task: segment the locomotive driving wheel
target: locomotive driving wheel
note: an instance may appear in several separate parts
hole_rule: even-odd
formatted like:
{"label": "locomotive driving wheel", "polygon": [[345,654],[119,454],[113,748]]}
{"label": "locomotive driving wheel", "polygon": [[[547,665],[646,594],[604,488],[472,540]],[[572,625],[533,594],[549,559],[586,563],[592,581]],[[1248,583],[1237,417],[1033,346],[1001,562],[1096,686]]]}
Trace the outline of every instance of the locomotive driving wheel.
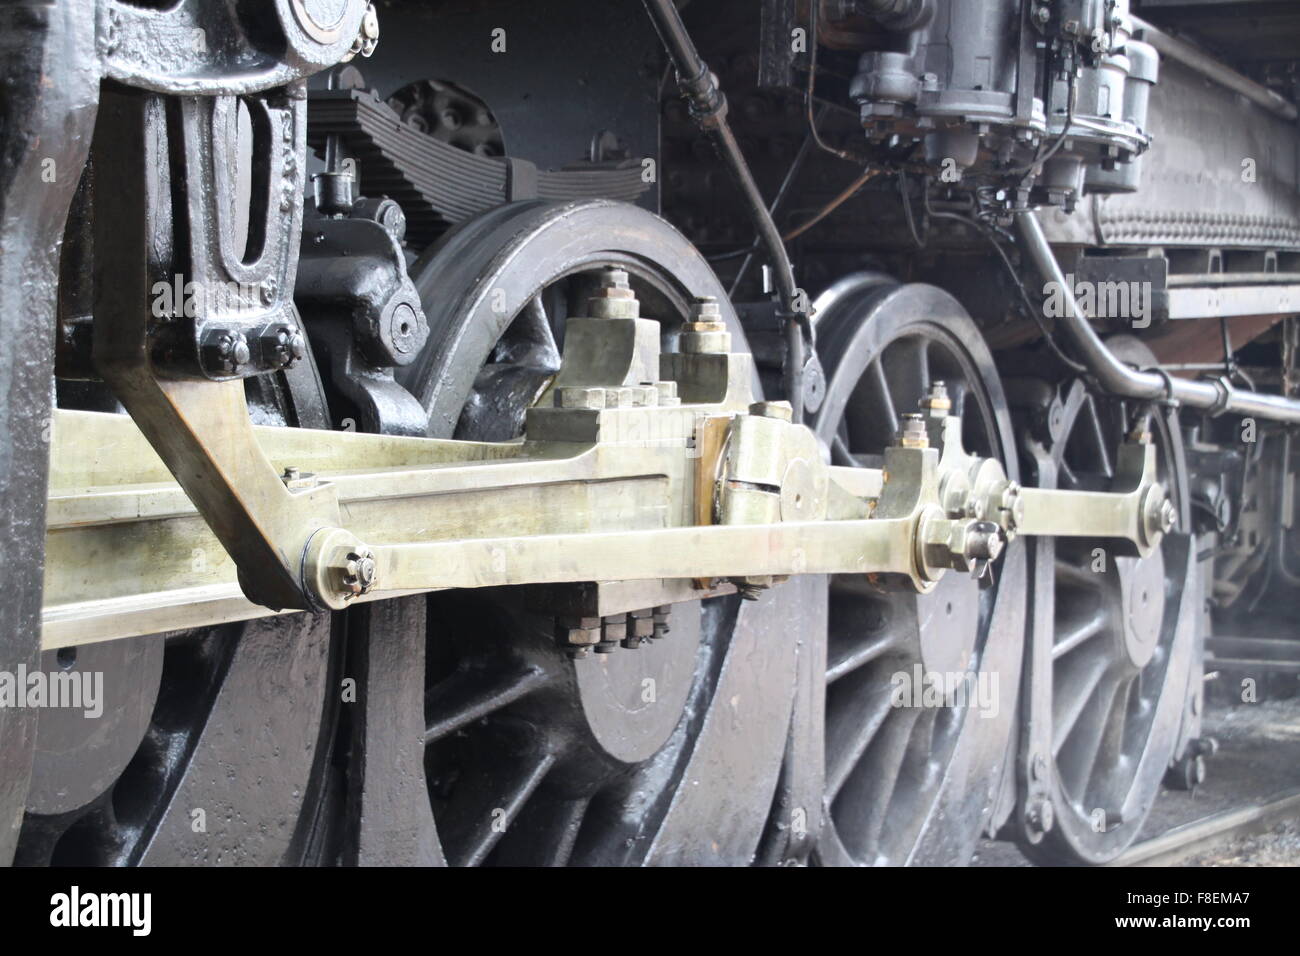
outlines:
{"label": "locomotive driving wheel", "polygon": [[[882,590],[859,575],[837,575],[830,579],[828,662],[825,674],[825,803],[828,816],[817,853],[823,863],[856,865],[946,863],[968,859],[982,830],[995,826],[1006,812],[1010,737],[1018,690],[1023,632],[1024,557],[1016,541],[984,582],[949,571],[930,594]],[[882,468],[884,449],[895,442],[902,414],[914,411],[933,383],[943,381],[963,422],[963,443],[969,452],[1001,460],[1013,479],[1016,475],[1008,411],[991,358],[976,327],[956,301],[936,287],[898,284],[881,276],[865,275],[838,283],[819,305],[817,334],[829,385],[814,427],[838,465]]]}
{"label": "locomotive driving wheel", "polygon": [[[755,603],[729,596],[675,605],[667,617],[668,632],[639,647],[604,645],[600,652],[572,660],[557,643],[557,616],[504,593],[458,592],[413,599],[409,614],[372,616],[370,643],[395,641],[424,660],[425,681],[418,687],[393,679],[402,702],[402,739],[369,740],[373,753],[420,750],[436,838],[427,859],[457,865],[501,864],[748,863],[756,853],[779,772],[794,695],[795,644],[787,633],[801,609],[794,588],[779,588]],[[509,440],[521,434],[524,415],[558,370],[565,318],[585,312],[586,298],[610,268],[625,274],[645,317],[661,320],[668,343],[696,296],[716,296],[739,349],[744,340],[719,282],[698,252],[667,223],[631,205],[598,201],[567,204],[517,203],[491,211],[449,233],[411,268],[431,327],[429,344],[403,380],[430,412],[429,434],[471,440]],[[424,717],[418,728],[409,727],[412,712]]]}
{"label": "locomotive driving wheel", "polygon": [[[1050,627],[1050,675],[1043,675],[1050,690],[1050,753],[1044,761],[1051,810],[1044,828],[1041,807],[1020,839],[1026,853],[1042,862],[1098,864],[1114,858],[1133,842],[1153,803],[1178,742],[1192,670],[1199,588],[1189,527],[1187,475],[1176,412],[1094,394],[1078,381],[1063,391],[1063,401],[1050,412],[1052,440],[1038,467],[1040,484],[1071,490],[1109,491],[1115,475],[1115,455],[1120,443],[1137,431],[1157,446],[1158,478],[1178,510],[1177,526],[1147,558],[1126,554],[1109,541],[1081,538],[1034,541],[1034,561],[1044,563],[1039,579],[1050,583],[1035,590],[1033,600],[1047,602],[1034,618]],[[1120,359],[1145,367],[1156,364],[1153,354],[1136,339],[1121,337],[1107,343]]]}

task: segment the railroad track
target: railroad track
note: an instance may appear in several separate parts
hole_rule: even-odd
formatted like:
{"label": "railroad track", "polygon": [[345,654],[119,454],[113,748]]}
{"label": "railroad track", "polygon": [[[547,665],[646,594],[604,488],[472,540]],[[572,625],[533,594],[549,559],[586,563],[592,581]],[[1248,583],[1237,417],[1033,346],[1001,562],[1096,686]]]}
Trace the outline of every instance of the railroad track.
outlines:
{"label": "railroad track", "polygon": [[1240,837],[1262,833],[1278,822],[1300,816],[1300,788],[1288,790],[1260,802],[1219,812],[1175,827],[1156,837],[1136,844],[1109,865],[1124,867],[1170,866],[1213,848],[1223,846]]}

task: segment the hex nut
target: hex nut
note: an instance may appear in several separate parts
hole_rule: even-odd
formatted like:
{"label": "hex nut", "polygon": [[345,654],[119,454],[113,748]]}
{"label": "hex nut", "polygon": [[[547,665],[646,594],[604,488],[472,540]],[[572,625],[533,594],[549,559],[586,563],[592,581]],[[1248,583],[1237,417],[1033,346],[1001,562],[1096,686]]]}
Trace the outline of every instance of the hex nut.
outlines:
{"label": "hex nut", "polygon": [[555,393],[555,405],[560,408],[601,409],[606,408],[606,390],[602,388],[596,388],[576,386],[564,386],[557,389]]}

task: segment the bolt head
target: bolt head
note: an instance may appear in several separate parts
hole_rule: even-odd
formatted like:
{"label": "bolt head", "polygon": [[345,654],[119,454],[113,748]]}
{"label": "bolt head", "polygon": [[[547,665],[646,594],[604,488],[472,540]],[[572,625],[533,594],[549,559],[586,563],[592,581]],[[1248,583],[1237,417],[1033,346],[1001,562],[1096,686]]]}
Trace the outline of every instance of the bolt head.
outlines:
{"label": "bolt head", "polygon": [[1038,799],[1030,803],[1026,811],[1026,820],[1030,828],[1035,832],[1044,834],[1052,830],[1054,823],[1054,807],[1048,799]]}
{"label": "bolt head", "polygon": [[376,583],[377,567],[373,553],[370,549],[362,547],[348,552],[345,558],[342,583],[344,591],[355,597],[370,592]]}
{"label": "bolt head", "polygon": [[717,322],[721,321],[721,309],[715,296],[700,296],[695,298],[691,308],[690,321]]}
{"label": "bolt head", "polygon": [[251,357],[249,345],[243,333],[235,330],[225,329],[213,329],[204,334],[201,350],[205,366],[213,373],[228,375],[238,373],[240,368],[248,363]]}
{"label": "bolt head", "polygon": [[1162,532],[1167,534],[1173,530],[1177,523],[1177,511],[1172,501],[1166,498],[1160,507],[1159,516],[1159,526]]}
{"label": "bolt head", "polygon": [[945,416],[951,411],[952,403],[944,381],[933,381],[928,394],[919,400],[919,407],[929,411],[932,416]]}
{"label": "bolt head", "polygon": [[898,437],[900,446],[907,448],[929,448],[928,432],[926,428],[924,417],[920,414],[910,413],[902,416],[902,422]]}

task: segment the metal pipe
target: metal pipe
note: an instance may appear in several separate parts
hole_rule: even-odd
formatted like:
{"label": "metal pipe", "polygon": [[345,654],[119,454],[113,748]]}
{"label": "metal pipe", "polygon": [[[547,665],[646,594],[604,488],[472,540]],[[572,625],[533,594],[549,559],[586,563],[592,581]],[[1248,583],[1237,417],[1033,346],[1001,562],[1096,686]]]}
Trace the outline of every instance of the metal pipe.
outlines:
{"label": "metal pipe", "polygon": [[1162,55],[1191,68],[1223,86],[1240,94],[1258,105],[1290,122],[1297,121],[1297,108],[1277,93],[1252,80],[1194,46],[1167,33],[1136,17],[1132,17],[1134,30],[1141,40],[1150,44]]}
{"label": "metal pipe", "polygon": [[727,107],[726,100],[690,37],[672,0],[644,0],[644,4],[673,62],[683,94],[689,99],[693,118],[715,145],[741,191],[747,210],[768,255],[783,308],[789,318],[787,330],[787,360],[784,377],[787,396],[794,410],[794,421],[802,421],[803,403],[804,326],[810,327],[807,316],[795,309],[797,293],[792,267],[782,239],[726,119]]}
{"label": "metal pipe", "polygon": [[1119,361],[1101,340],[1080,309],[1045,236],[1036,213],[1026,210],[1016,216],[1021,247],[1046,282],[1055,282],[1062,293],[1066,309],[1060,324],[1072,343],[1075,353],[1105,390],[1118,395],[1147,400],[1171,399],[1190,407],[1218,413],[1224,412],[1294,424],[1300,423],[1300,402],[1280,396],[1235,389],[1226,381],[1197,381],[1174,378],[1166,374],[1133,369]]}

